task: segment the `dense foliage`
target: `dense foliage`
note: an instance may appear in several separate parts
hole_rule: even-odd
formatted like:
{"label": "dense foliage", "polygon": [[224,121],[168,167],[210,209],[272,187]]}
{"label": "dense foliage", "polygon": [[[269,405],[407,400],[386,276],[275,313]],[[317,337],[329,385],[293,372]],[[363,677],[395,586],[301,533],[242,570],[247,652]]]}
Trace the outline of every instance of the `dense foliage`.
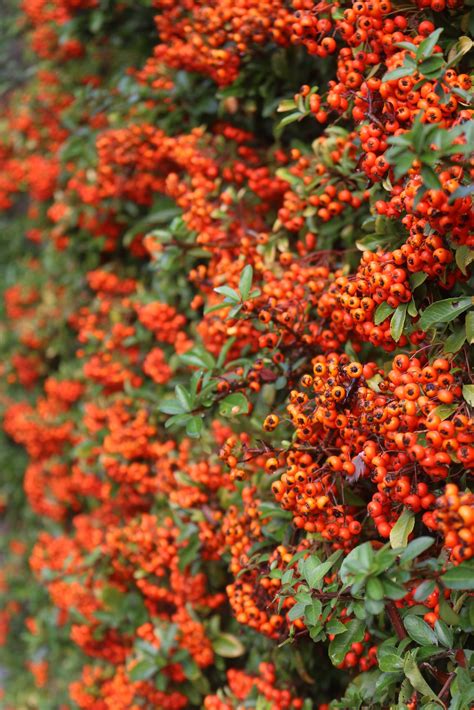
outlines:
{"label": "dense foliage", "polygon": [[465,710],[474,705],[470,640],[474,625],[474,495],[469,488],[474,464],[474,389],[469,356],[474,334],[470,265],[473,258],[471,186],[473,132],[469,68],[474,12],[462,0],[180,0],[23,0],[20,8],[10,0],[1,19],[0,264],[2,281],[0,399],[2,413],[0,669],[4,708],[10,710],[269,709],[300,708]]}

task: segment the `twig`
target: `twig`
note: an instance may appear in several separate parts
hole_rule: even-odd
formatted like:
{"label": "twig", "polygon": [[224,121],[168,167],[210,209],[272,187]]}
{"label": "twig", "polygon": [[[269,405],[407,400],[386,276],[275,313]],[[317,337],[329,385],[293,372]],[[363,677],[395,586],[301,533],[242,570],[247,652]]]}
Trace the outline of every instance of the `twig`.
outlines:
{"label": "twig", "polygon": [[396,633],[399,640],[402,640],[408,636],[400,616],[398,610],[393,602],[388,602],[386,605],[387,612],[390,620],[394,628]]}
{"label": "twig", "polygon": [[457,673],[453,672],[451,673],[450,673],[443,686],[438,696],[441,701],[445,698],[447,698],[450,687]]}

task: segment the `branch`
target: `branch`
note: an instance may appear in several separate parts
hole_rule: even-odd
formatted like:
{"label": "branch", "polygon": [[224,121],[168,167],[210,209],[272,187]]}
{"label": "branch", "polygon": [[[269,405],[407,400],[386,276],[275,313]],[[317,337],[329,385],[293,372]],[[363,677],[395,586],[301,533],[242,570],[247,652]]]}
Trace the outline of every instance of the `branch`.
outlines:
{"label": "branch", "polygon": [[393,602],[387,602],[386,607],[388,615],[397,635],[398,639],[402,640],[408,636],[400,616],[398,610]]}

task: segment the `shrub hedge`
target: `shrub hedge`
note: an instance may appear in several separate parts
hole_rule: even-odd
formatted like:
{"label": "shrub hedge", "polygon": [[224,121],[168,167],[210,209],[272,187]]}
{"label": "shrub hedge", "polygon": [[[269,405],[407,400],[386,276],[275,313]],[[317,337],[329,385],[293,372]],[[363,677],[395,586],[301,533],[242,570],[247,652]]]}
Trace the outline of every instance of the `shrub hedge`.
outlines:
{"label": "shrub hedge", "polygon": [[1,21],[0,240],[2,278],[0,396],[3,425],[1,456],[2,559],[0,619],[2,706],[8,710],[271,709],[298,708],[466,710],[474,704],[470,642],[474,624],[474,495],[469,488],[474,464],[470,346],[474,339],[472,284],[472,120],[469,61],[472,2],[456,0],[180,0],[9,0]]}

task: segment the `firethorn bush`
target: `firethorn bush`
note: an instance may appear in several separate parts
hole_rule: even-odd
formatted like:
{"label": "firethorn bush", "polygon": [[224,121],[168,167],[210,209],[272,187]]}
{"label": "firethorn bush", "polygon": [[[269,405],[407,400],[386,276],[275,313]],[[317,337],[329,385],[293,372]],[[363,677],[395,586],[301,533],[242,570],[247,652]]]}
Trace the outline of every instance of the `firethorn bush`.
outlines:
{"label": "firethorn bush", "polygon": [[0,350],[1,463],[0,688],[4,710],[298,709],[465,710],[474,706],[472,633],[474,629],[474,426],[470,346],[474,340],[472,162],[474,139],[469,68],[474,14],[470,0],[120,0],[7,0],[1,19],[0,222]]}

